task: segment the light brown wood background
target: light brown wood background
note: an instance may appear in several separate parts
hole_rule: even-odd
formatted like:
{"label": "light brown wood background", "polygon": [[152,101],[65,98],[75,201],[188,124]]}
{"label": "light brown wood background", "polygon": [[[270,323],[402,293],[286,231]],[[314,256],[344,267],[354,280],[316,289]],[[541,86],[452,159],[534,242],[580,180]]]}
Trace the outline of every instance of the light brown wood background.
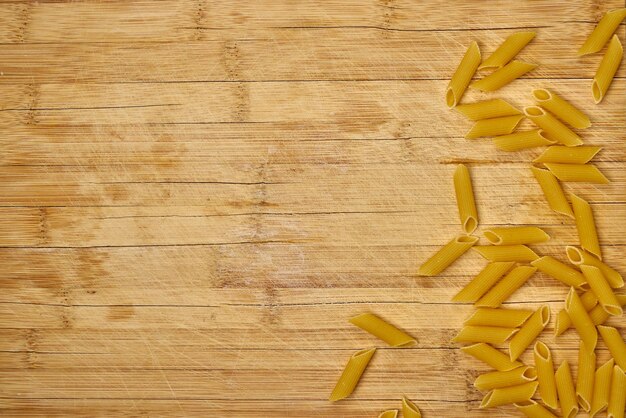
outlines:
{"label": "light brown wood background", "polygon": [[[625,6],[623,1],[410,1],[406,0],[304,1],[0,1],[0,413],[9,416],[100,416],[373,417],[382,409],[397,407],[403,393],[418,403],[425,417],[519,416],[510,406],[488,412],[477,409],[481,395],[472,386],[473,377],[488,368],[463,355],[450,340],[472,307],[450,304],[449,299],[485,262],[472,252],[437,278],[417,278],[417,268],[436,248],[460,231],[451,178],[456,163],[465,162],[472,171],[482,226],[538,224],[554,237],[537,251],[564,259],[563,245],[578,243],[573,223],[549,210],[528,166],[539,150],[516,153],[498,152],[488,140],[463,140],[470,124],[443,104],[446,84],[470,40],[478,40],[485,55],[516,30],[537,30],[537,37],[520,56],[541,66],[490,97],[503,97],[518,106],[529,104],[531,87],[550,87],[589,113],[594,126],[582,134],[586,143],[605,147],[595,160],[612,181],[610,185],[570,184],[565,187],[593,202],[606,261],[625,273],[626,217],[626,68],[623,64],[605,102],[593,106],[589,85],[602,54],[578,58],[574,53],[606,9]],[[352,398],[332,405],[326,400],[351,352],[380,343],[346,322],[349,316],[366,311],[377,313],[415,335],[420,341],[414,349],[380,348]],[[535,307],[548,302],[555,316],[568,289],[539,273],[512,298],[511,306]],[[568,358],[575,368],[578,338],[572,331],[554,341],[552,322],[541,338],[553,347],[557,362]],[[605,345],[599,343],[599,362],[609,358]],[[625,318],[611,320],[624,334]],[[469,93],[468,100],[487,96]],[[617,33],[625,41],[624,24]]]}

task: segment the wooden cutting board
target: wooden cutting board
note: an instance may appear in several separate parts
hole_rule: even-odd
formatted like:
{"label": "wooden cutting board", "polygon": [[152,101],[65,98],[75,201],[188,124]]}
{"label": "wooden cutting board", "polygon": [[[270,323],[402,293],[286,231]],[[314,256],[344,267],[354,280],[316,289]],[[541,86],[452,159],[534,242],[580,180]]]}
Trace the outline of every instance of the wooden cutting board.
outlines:
{"label": "wooden cutting board", "polygon": [[[0,414],[7,416],[84,416],[375,417],[382,409],[399,407],[402,394],[417,402],[425,417],[521,416],[510,406],[487,412],[477,409],[482,395],[471,386],[475,376],[489,369],[463,354],[451,340],[472,308],[449,300],[486,263],[473,251],[436,278],[417,278],[417,266],[460,230],[451,178],[457,162],[471,168],[480,216],[480,231],[495,225],[540,225],[553,239],[535,250],[564,260],[564,245],[579,242],[573,222],[550,211],[528,167],[540,150],[504,154],[486,140],[464,140],[470,124],[443,103],[446,84],[470,41],[477,39],[485,56],[513,31],[537,31],[537,37],[519,56],[540,67],[491,96],[469,92],[464,100],[501,96],[520,108],[531,103],[531,88],[549,87],[589,113],[594,126],[581,134],[586,143],[605,147],[594,161],[612,181],[609,185],[569,184],[565,187],[592,202],[606,261],[624,273],[626,236],[626,65],[622,65],[605,102],[594,106],[589,85],[602,54],[577,58],[575,51],[605,11],[625,4],[620,0],[449,2],[394,0],[225,2],[196,0],[134,1],[13,1],[0,4]],[[549,303],[554,317],[541,339],[551,346],[557,361],[568,360],[576,371],[578,336],[572,331],[555,340],[552,325],[568,289],[539,273],[507,305],[534,308]],[[372,311],[418,337],[416,348],[391,349],[346,322],[351,315]],[[351,352],[373,346],[381,347],[351,398],[332,405],[326,400]],[[626,316],[610,320],[624,335]],[[598,361],[609,357],[605,344],[599,342]],[[625,43],[624,24],[617,33]]]}

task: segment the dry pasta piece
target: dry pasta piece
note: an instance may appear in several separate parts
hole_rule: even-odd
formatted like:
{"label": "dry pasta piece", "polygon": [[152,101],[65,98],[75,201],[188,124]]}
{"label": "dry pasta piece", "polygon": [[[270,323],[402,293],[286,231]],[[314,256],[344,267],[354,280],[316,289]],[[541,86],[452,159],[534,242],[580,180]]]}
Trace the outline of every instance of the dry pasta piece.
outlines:
{"label": "dry pasta piece", "polygon": [[527,418],[557,418],[557,416],[553,414],[543,406],[539,404],[531,399],[524,402],[514,404],[517,409],[524,414]]}
{"label": "dry pasta piece", "polygon": [[595,375],[596,356],[595,352],[587,349],[585,344],[581,341],[579,346],[578,361],[578,374],[576,382],[576,394],[578,402],[584,411],[589,412],[591,408],[591,405]]}
{"label": "dry pasta piece", "polygon": [[518,385],[533,381],[537,379],[537,373],[534,367],[528,366],[524,366],[508,371],[498,371],[486,373],[478,376],[474,382],[474,386],[481,391],[488,391],[493,389]]}
{"label": "dry pasta piece", "polygon": [[550,163],[546,163],[544,164],[559,180],[567,182],[586,182],[593,183],[608,184],[609,180],[604,175],[595,165],[589,164],[572,164]]}
{"label": "dry pasta piece", "polygon": [[515,263],[513,262],[492,262],[487,265],[476,277],[451,299],[455,302],[476,302],[481,297],[508,271],[512,268]]}
{"label": "dry pasta piece", "polygon": [[595,349],[597,341],[597,331],[578,295],[572,286],[567,296],[565,304],[565,308],[582,341],[586,344],[588,349],[591,351]]}
{"label": "dry pasta piece", "polygon": [[478,218],[471,178],[468,168],[464,164],[459,164],[456,169],[453,176],[453,180],[459,215],[463,230],[468,234],[471,234],[476,228],[478,224]]}
{"label": "dry pasta piece", "polygon": [[461,347],[462,351],[483,362],[495,369],[501,371],[508,371],[523,366],[522,362],[516,361],[511,361],[508,355],[505,354],[493,347],[484,343],[478,343],[469,346]]}
{"label": "dry pasta piece", "polygon": [[515,60],[487,76],[477,81],[473,82],[470,86],[471,88],[486,92],[495,91],[511,82],[537,67],[536,64]]}
{"label": "dry pasta piece", "polygon": [[329,398],[330,402],[334,402],[346,398],[354,391],[363,373],[368,365],[376,350],[375,348],[359,350],[351,356],[343,371],[343,372]]}
{"label": "dry pasta piece", "polygon": [[[571,327],[572,323],[567,311],[564,309],[559,312],[556,320],[555,329],[555,334],[556,336],[560,335],[564,332]],[[589,312],[591,318],[591,312],[598,303],[597,296],[593,292],[589,290],[582,294],[580,298],[582,304],[585,309]]]}
{"label": "dry pasta piece", "polygon": [[519,327],[524,323],[533,312],[531,310],[521,309],[489,308],[478,308],[464,323],[464,325],[476,325],[502,327]]}
{"label": "dry pasta piece", "polygon": [[574,246],[566,246],[566,253],[570,262],[576,265],[582,265],[580,264],[590,265],[599,268],[602,272],[604,276],[611,286],[613,288],[620,288],[624,286],[624,282],[620,273],[607,265],[603,262],[591,254]]}
{"label": "dry pasta piece", "polygon": [[582,145],[583,143],[580,137],[550,113],[538,106],[529,106],[524,109],[524,114],[537,126],[544,131],[544,133],[547,137],[567,146],[575,146]]}
{"label": "dry pasta piece", "polygon": [[536,341],[533,352],[536,371],[538,376],[539,390],[540,395],[544,403],[552,409],[556,409],[558,406],[558,400],[557,395],[553,361],[551,353],[547,345],[540,341]]}
{"label": "dry pasta piece", "polygon": [[480,50],[476,42],[472,41],[469,47],[452,77],[448,85],[446,93],[446,102],[448,107],[451,108],[459,104],[460,100],[468,86],[478,67],[481,61],[481,57]]}
{"label": "dry pasta piece", "polygon": [[537,382],[529,382],[524,384],[502,388],[495,389],[486,394],[481,403],[480,408],[489,408],[503,405],[528,401],[534,394],[537,388],[538,384]]}
{"label": "dry pasta piece", "polygon": [[578,233],[581,247],[585,250],[596,256],[600,260],[602,259],[600,246],[594,219],[591,207],[587,201],[574,194],[571,194],[571,201]]}
{"label": "dry pasta piece", "polygon": [[411,346],[416,344],[416,340],[412,337],[404,332],[373,314],[369,313],[365,313],[354,317],[348,320],[353,324],[371,334],[384,341],[391,346],[396,347],[404,347]]}
{"label": "dry pasta piece", "polygon": [[626,369],[626,344],[617,329],[609,326],[599,325],[598,329],[602,338],[609,350],[616,364],[622,368],[623,370]]}
{"label": "dry pasta piece", "polygon": [[586,280],[581,272],[561,262],[550,256],[543,256],[529,263],[540,271],[554,278],[571,287],[582,288],[586,287]]}
{"label": "dry pasta piece", "polygon": [[473,248],[486,259],[490,261],[506,261],[529,262],[539,258],[537,254],[528,247],[524,245],[508,245],[494,246],[491,245],[487,246],[477,246]]}
{"label": "dry pasta piece", "polygon": [[517,360],[531,343],[536,339],[546,326],[548,324],[550,316],[550,310],[548,306],[544,305],[533,314],[512,338],[509,344],[509,353],[512,361]]}
{"label": "dry pasta piece", "polygon": [[398,412],[400,412],[396,409],[391,409],[393,410],[388,410],[384,411],[379,414],[378,418],[397,418],[398,416]]}
{"label": "dry pasta piece", "polygon": [[626,8],[621,8],[608,11],[599,22],[585,42],[578,51],[578,55],[585,55],[597,52],[601,50],[619,26],[626,16]]}
{"label": "dry pasta piece", "polygon": [[542,190],[550,208],[555,212],[563,214],[572,218],[574,217],[573,212],[561,187],[555,176],[550,171],[536,167],[531,167],[533,174],[537,180]]}
{"label": "dry pasta piece", "polygon": [[507,116],[489,119],[484,119],[476,121],[470,130],[465,136],[466,139],[474,139],[482,137],[491,137],[509,134],[515,130],[524,117],[523,115],[515,115],[513,116]]}
{"label": "dry pasta piece", "polygon": [[619,316],[623,314],[623,310],[621,305],[611,287],[599,268],[593,266],[581,265],[581,269],[586,278],[591,289],[597,297],[601,308],[605,310],[609,315]]}
{"label": "dry pasta piece", "polygon": [[517,32],[507,37],[503,43],[477,68],[482,69],[494,69],[501,68],[512,60],[535,36],[535,32]]}
{"label": "dry pasta piece", "polygon": [[[602,306],[598,305],[589,311],[589,315],[594,325],[601,325],[605,323],[609,319],[610,315]],[[619,306],[624,307],[626,304],[626,295],[620,295],[616,295]]]}
{"label": "dry pasta piece", "polygon": [[567,361],[563,361],[555,373],[555,378],[557,387],[557,391],[560,403],[562,414],[564,418],[571,418],[576,416],[579,411],[579,408],[577,402],[575,390],[569,365]]}
{"label": "dry pasta piece", "polygon": [[596,370],[595,374],[591,407],[589,415],[591,417],[603,411],[608,405],[614,363],[614,359],[610,359]]}
{"label": "dry pasta piece", "polygon": [[497,308],[532,276],[536,270],[536,268],[528,266],[518,266],[512,270],[489,291],[474,304],[478,307],[486,307]]}
{"label": "dry pasta piece", "polygon": [[621,63],[623,55],[623,48],[617,35],[614,35],[609,44],[609,46],[595,74],[592,85],[592,92],[595,103],[597,104],[601,102],[605,96]]}
{"label": "dry pasta piece", "polygon": [[544,242],[549,240],[550,236],[540,228],[532,226],[522,226],[518,227],[510,227],[492,228],[485,230],[484,235],[491,244],[496,245],[505,245],[528,244]]}
{"label": "dry pasta piece", "polygon": [[544,109],[548,111],[562,121],[568,124],[574,128],[583,129],[587,128],[591,126],[591,122],[587,116],[580,110],[567,101],[562,98],[555,93],[545,89],[535,89],[532,93],[536,102]]}
{"label": "dry pasta piece", "polygon": [[538,129],[534,129],[536,130],[515,132],[507,135],[498,136],[493,138],[493,143],[498,149],[509,152],[519,151],[523,149],[539,147],[552,145],[556,143],[556,141],[548,138],[544,135],[542,130]]}
{"label": "dry pasta piece", "polygon": [[513,336],[518,330],[517,328],[507,327],[472,326],[464,326],[452,341],[460,343],[480,343],[501,344]]}
{"label": "dry pasta piece", "polygon": [[550,146],[538,157],[532,160],[537,163],[553,163],[576,164],[584,164],[590,161],[602,148],[597,146],[580,146],[576,147],[556,146]]}
{"label": "dry pasta piece", "polygon": [[443,247],[423,264],[421,266],[419,270],[419,275],[424,276],[433,276],[438,274],[444,270],[457,259],[466,252],[478,241],[478,237],[464,235],[460,235],[456,237]]}
{"label": "dry pasta piece", "polygon": [[403,396],[402,401],[402,414],[403,418],[421,418],[421,413],[419,409],[416,404],[411,401],[407,398]]}
{"label": "dry pasta piece", "polygon": [[493,99],[466,104],[461,104],[455,107],[455,110],[462,114],[469,119],[473,121],[496,118],[507,116],[520,115],[522,112],[503,99]]}
{"label": "dry pasta piece", "polygon": [[607,418],[623,418],[626,405],[626,373],[622,368],[615,364],[612,375],[611,386],[607,410]]}

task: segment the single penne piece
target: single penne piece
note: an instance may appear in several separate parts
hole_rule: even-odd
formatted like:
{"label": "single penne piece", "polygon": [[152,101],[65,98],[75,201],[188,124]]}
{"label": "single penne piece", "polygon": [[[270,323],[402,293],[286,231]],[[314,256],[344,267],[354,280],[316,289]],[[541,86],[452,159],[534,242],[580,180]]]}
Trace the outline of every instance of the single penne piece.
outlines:
{"label": "single penne piece", "polygon": [[499,246],[490,245],[486,246],[477,246],[473,248],[486,259],[490,261],[505,261],[528,262],[538,259],[539,257],[535,252],[525,245],[503,245]]}
{"label": "single penne piece", "polygon": [[512,60],[535,36],[535,32],[517,32],[507,37],[503,43],[477,68],[482,69],[494,69],[501,68]]}
{"label": "single penne piece", "polygon": [[550,314],[550,310],[548,306],[544,305],[535,312],[511,339],[509,346],[509,352],[511,360],[513,361],[517,360],[539,335],[549,322]]}
{"label": "single penne piece", "polygon": [[540,228],[531,226],[521,226],[517,227],[508,227],[492,228],[485,230],[484,234],[488,241],[494,245],[505,245],[528,244],[544,242],[549,240],[550,236]]}
{"label": "single penne piece", "polygon": [[411,346],[416,344],[416,340],[412,337],[394,326],[390,324],[373,314],[369,313],[365,313],[354,317],[348,321],[367,332],[384,341],[391,346],[396,347],[404,347]]}
{"label": "single penne piece", "polygon": [[584,275],[579,271],[561,262],[550,256],[543,256],[529,263],[540,271],[560,281],[570,287],[572,286],[581,289],[587,285]]}
{"label": "single penne piece", "polygon": [[591,160],[602,148],[597,146],[579,146],[575,147],[557,146],[550,146],[538,157],[533,160],[533,162],[540,163],[553,163],[576,164],[585,164]]}
{"label": "single penne piece", "polygon": [[599,367],[595,372],[593,391],[591,407],[589,414],[592,417],[601,412],[608,406],[612,376],[614,365],[614,361],[612,358]]}
{"label": "single penne piece", "polygon": [[523,366],[522,362],[516,361],[511,361],[508,355],[505,354],[490,345],[483,343],[478,343],[469,346],[461,347],[462,351],[483,362],[495,369],[501,371],[508,371]]}
{"label": "single penne piece", "polygon": [[572,286],[567,296],[565,304],[565,308],[572,323],[576,329],[582,341],[586,344],[587,348],[591,351],[595,349],[597,342],[597,331],[586,310],[574,288]]}
{"label": "single penne piece", "polygon": [[471,88],[486,92],[495,91],[511,82],[537,67],[537,65],[521,61],[515,60],[510,62],[506,65],[487,76],[477,81],[473,82],[470,86]]}
{"label": "single penne piece", "polygon": [[544,131],[544,135],[551,139],[556,141],[566,146],[575,146],[582,145],[583,143],[580,137],[550,113],[538,106],[529,106],[524,109],[524,114],[537,126]]}
{"label": "single penne piece", "polygon": [[[572,323],[570,318],[566,310],[562,309],[557,316],[555,327],[555,335],[558,336],[564,332],[571,327]],[[591,318],[591,313],[598,303],[597,296],[590,290],[584,293],[580,296],[581,302],[583,306],[589,313]]]}
{"label": "single penne piece", "polygon": [[487,391],[499,388],[518,385],[533,381],[537,379],[537,373],[534,367],[528,366],[524,366],[508,371],[498,371],[486,373],[478,376],[474,382],[474,386],[481,391]]}
{"label": "single penne piece", "polygon": [[515,263],[513,262],[492,262],[487,265],[476,277],[452,298],[452,301],[457,302],[475,302],[487,292],[490,288],[494,286],[503,275],[512,268]]}
{"label": "single penne piece", "polygon": [[590,127],[591,123],[588,117],[580,110],[567,101],[562,98],[555,93],[545,89],[535,89],[532,93],[535,100],[539,106],[548,111],[562,121],[568,124],[574,128],[583,129]]}
{"label": "single penne piece", "polygon": [[482,137],[492,137],[509,134],[515,130],[524,117],[523,115],[514,115],[512,116],[507,116],[489,119],[484,119],[476,121],[470,130],[465,136],[466,139],[474,139]]}
{"label": "single penne piece", "polygon": [[534,394],[537,388],[538,384],[537,382],[530,382],[519,385],[495,389],[486,394],[481,403],[480,408],[490,408],[507,404],[518,403],[530,400],[530,399]]}
{"label": "single penne piece", "polygon": [[494,326],[497,327],[519,327],[524,323],[533,312],[531,310],[519,309],[491,308],[478,308],[464,323],[464,325]]}
{"label": "single penne piece", "polygon": [[480,343],[478,342],[493,344],[502,344],[514,335],[518,331],[517,328],[507,327],[472,326],[464,326],[452,341],[459,343]]}
{"label": "single penne piece", "polygon": [[614,35],[611,40],[608,48],[597,70],[592,83],[592,93],[595,103],[597,104],[601,102],[605,96],[621,63],[623,56],[623,48],[617,35]]}
{"label": "single penne piece", "polygon": [[620,273],[607,265],[596,257],[585,251],[573,246],[566,246],[566,253],[571,263],[576,265],[580,265],[582,264],[594,266],[600,269],[612,288],[620,288],[624,286],[624,281]]}
{"label": "single penne piece", "polygon": [[599,259],[602,260],[601,251],[598,237],[593,214],[591,207],[587,201],[574,194],[570,194],[570,198],[580,242],[580,246],[585,250],[594,255]]}
{"label": "single penne piece", "polygon": [[449,108],[452,108],[460,103],[461,98],[463,95],[476,71],[481,61],[481,57],[480,50],[476,42],[472,41],[469,47],[452,77],[448,85],[446,93],[446,103]]}
{"label": "single penne piece", "polygon": [[402,414],[403,418],[421,418],[421,413],[417,405],[404,396],[403,395],[402,402]]}
{"label": "single penne piece", "polygon": [[607,418],[623,418],[626,405],[626,373],[619,365],[615,365],[613,369],[610,392],[607,410]]}
{"label": "single penne piece", "polygon": [[346,398],[353,392],[357,385],[361,376],[367,367],[376,350],[375,348],[359,350],[351,356],[343,371],[343,372],[329,398],[330,402],[334,402]]}
{"label": "single penne piece", "polygon": [[558,401],[554,371],[554,366],[551,353],[547,345],[540,341],[537,341],[534,346],[534,357],[535,367],[538,375],[539,391],[541,398],[546,405],[553,409],[558,408]]}
{"label": "single penne piece", "polygon": [[[608,320],[611,315],[604,309],[599,304],[589,311],[589,315],[594,325],[602,325]],[[619,294],[621,295],[616,295],[617,300],[620,306],[623,307],[626,305],[626,295]]]}
{"label": "single penne piece", "polygon": [[557,179],[550,171],[533,166],[531,169],[542,190],[550,208],[555,212],[563,214],[572,218],[574,217],[573,212]]}
{"label": "single penne piece", "polygon": [[594,164],[571,164],[549,163],[544,164],[560,181],[569,182],[584,182],[593,183],[608,184],[609,180],[604,175]]}
{"label": "single penne piece", "polygon": [[622,21],[626,18],[626,8],[620,8],[618,9],[610,10],[603,16],[585,42],[578,51],[578,55],[585,55],[597,52],[601,50],[619,26]]}
{"label": "single penne piece", "polygon": [[624,313],[621,305],[608,282],[603,275],[601,270],[594,266],[580,265],[581,269],[586,278],[592,292],[597,296],[599,304],[609,315],[620,316]]}
{"label": "single penne piece", "polygon": [[528,418],[557,418],[557,416],[553,414],[543,406],[539,404],[531,399],[524,402],[519,403],[515,403],[514,406]]}
{"label": "single penne piece", "polygon": [[497,308],[528,280],[533,275],[536,270],[536,268],[528,266],[518,266],[512,270],[480,299],[474,304],[478,307],[486,307]]}
{"label": "single penne piece", "polygon": [[506,116],[521,115],[522,112],[503,99],[493,99],[473,103],[456,105],[455,110],[462,114],[467,118],[473,121],[503,117]]}
{"label": "single penne piece", "polygon": [[576,383],[576,395],[578,403],[584,411],[589,412],[591,408],[591,403],[592,399],[596,365],[596,353],[587,349],[585,344],[581,341],[579,345],[578,362],[578,373]]}
{"label": "single penne piece", "polygon": [[597,327],[604,342],[608,348],[616,364],[622,368],[623,370],[626,369],[626,345],[619,332],[616,328],[602,325]]}
{"label": "single penne piece", "polygon": [[544,135],[542,130],[538,129],[528,131],[522,131],[516,132],[506,135],[498,136],[493,138],[493,143],[498,149],[509,152],[519,151],[523,149],[539,147],[552,145],[556,143],[556,141],[548,138]]}
{"label": "single penne piece", "polygon": [[563,417],[564,418],[571,418],[576,416],[579,411],[579,408],[577,402],[575,390],[569,365],[567,361],[563,361],[555,373],[555,378],[557,387],[557,391]]}
{"label": "single penne piece", "polygon": [[458,211],[463,230],[468,234],[471,234],[476,228],[478,224],[478,218],[471,178],[468,168],[464,164],[459,164],[454,172],[453,179]]}
{"label": "single penne piece", "polygon": [[444,270],[457,259],[466,252],[478,241],[478,237],[465,235],[460,235],[456,237],[443,247],[423,264],[420,266],[419,275],[424,276],[435,276]]}
{"label": "single penne piece", "polygon": [[393,410],[388,410],[381,412],[378,416],[378,418],[397,418],[398,416],[398,412],[400,412],[396,409],[391,409]]}

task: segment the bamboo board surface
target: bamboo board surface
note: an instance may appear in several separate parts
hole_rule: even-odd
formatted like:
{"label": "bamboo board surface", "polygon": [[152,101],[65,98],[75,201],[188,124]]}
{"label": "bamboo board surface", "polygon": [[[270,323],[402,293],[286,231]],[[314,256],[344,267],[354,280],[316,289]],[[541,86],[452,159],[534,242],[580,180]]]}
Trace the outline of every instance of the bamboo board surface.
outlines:
{"label": "bamboo board surface", "polygon": [[[609,185],[569,184],[565,187],[592,202],[605,257],[620,272],[626,272],[626,65],[622,65],[604,103],[594,106],[589,86],[601,55],[577,58],[575,52],[605,10],[625,6],[622,0],[447,2],[397,0],[220,2],[199,0],[131,1],[0,1],[0,414],[8,416],[100,416],[375,417],[382,409],[397,408],[402,394],[417,402],[425,417],[521,416],[511,407],[479,411],[481,394],[472,387],[473,378],[488,368],[463,355],[450,340],[473,308],[448,301],[485,263],[472,251],[437,278],[417,278],[418,265],[460,230],[451,175],[457,163],[467,163],[472,173],[482,229],[496,225],[539,225],[553,237],[537,251],[563,259],[565,245],[579,242],[572,222],[550,211],[528,167],[540,150],[504,154],[486,140],[464,140],[470,124],[444,105],[446,84],[470,40],[477,40],[485,56],[516,30],[537,30],[537,37],[520,57],[540,67],[489,97],[503,97],[519,107],[529,104],[531,88],[550,87],[589,113],[594,126],[581,134],[586,143],[605,147],[594,160],[612,181]],[[347,317],[371,310],[408,331],[420,341],[411,349],[380,348],[354,395],[333,405],[326,400],[351,352],[379,343],[347,322]],[[548,302],[554,316],[542,338],[554,351],[557,363],[567,359],[576,371],[578,336],[571,331],[555,340],[552,327],[568,288],[538,273],[507,304],[534,308]],[[626,334],[626,316],[609,321]],[[599,342],[599,362],[609,357],[605,344]],[[616,32],[624,44],[626,31],[624,24]],[[488,96],[469,92],[466,101]]]}

